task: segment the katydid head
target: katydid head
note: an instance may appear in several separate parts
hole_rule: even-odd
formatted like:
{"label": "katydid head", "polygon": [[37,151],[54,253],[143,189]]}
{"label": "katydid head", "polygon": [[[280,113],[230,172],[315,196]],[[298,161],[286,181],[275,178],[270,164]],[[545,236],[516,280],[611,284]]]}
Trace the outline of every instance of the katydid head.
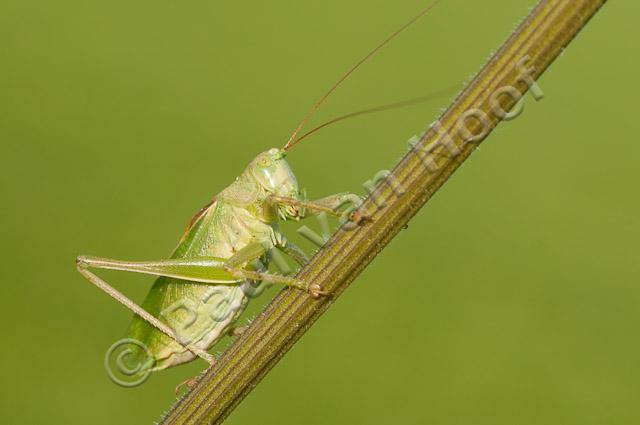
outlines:
{"label": "katydid head", "polygon": [[270,222],[280,218],[284,220],[303,218],[305,210],[295,206],[277,204],[276,207],[268,199],[275,196],[279,197],[299,199],[303,198],[298,186],[297,180],[285,158],[285,150],[274,148],[261,153],[251,161],[241,175],[237,177],[235,181],[221,192],[216,198],[226,201],[234,205],[247,209],[263,220]]}
{"label": "katydid head", "polygon": [[[296,178],[288,163],[284,158],[287,153],[282,149],[273,148],[258,155],[249,165],[249,169],[254,179],[263,190],[266,196],[278,196],[297,199],[302,198]],[[284,220],[293,219],[300,219],[304,214],[304,210],[294,205],[277,205],[277,213],[280,218]]]}

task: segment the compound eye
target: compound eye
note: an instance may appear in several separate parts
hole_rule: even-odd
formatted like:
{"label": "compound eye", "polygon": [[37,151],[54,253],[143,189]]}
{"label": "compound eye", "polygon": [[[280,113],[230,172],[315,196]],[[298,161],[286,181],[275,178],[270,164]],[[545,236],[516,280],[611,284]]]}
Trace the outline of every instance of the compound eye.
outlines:
{"label": "compound eye", "polygon": [[259,165],[263,167],[267,167],[271,166],[271,160],[267,157],[261,157],[258,161],[258,165]]}

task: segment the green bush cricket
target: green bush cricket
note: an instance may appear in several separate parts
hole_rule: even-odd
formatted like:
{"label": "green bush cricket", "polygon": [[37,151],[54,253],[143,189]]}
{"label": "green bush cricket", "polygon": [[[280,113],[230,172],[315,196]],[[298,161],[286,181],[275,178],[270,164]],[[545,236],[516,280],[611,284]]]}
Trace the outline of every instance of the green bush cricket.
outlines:
{"label": "green bush cricket", "polygon": [[[306,255],[283,235],[278,228],[278,220],[296,220],[304,217],[308,211],[334,212],[347,201],[360,198],[347,194],[334,195],[314,202],[308,202],[303,199],[295,177],[285,159],[285,150],[273,148],[258,155],[235,181],[218,195],[211,203],[195,216],[171,258],[167,260],[144,262],[121,261],[81,256],[77,261],[80,274],[137,313],[126,335],[143,343],[154,356],[154,371],[190,361],[199,356],[211,363],[214,359],[205,351],[229,331],[247,303],[251,291],[255,291],[250,281],[263,281],[284,284],[307,292],[316,297],[327,295],[317,286],[288,277],[265,272],[270,250],[280,249],[302,265],[306,260]],[[91,272],[89,268],[112,269],[159,276],[140,308]],[[161,322],[157,317],[164,317],[173,327]],[[221,306],[220,299],[227,301]]]}
{"label": "green bush cricket", "polygon": [[[282,234],[278,226],[278,221],[299,220],[311,214],[328,213],[358,223],[367,217],[353,210],[361,204],[361,197],[350,193],[342,193],[307,202],[285,157],[289,150],[302,139],[326,125],[321,125],[298,137],[299,132],[324,101],[349,75],[385,45],[435,6],[434,2],[386,39],[345,73],[313,107],[298,126],[283,148],[273,148],[259,154],[234,181],[193,217],[172,256],[167,260],[136,262],[81,256],[77,257],[77,269],[85,278],[135,313],[126,335],[127,340],[139,342],[123,359],[135,374],[164,369],[194,360],[198,356],[212,365],[216,359],[208,352],[224,335],[236,333],[235,323],[256,290],[256,282],[268,282],[282,284],[308,293],[315,298],[330,295],[313,283],[267,272],[272,250],[278,250],[288,255],[301,266],[307,262],[306,254]],[[153,275],[158,277],[142,304],[138,305],[93,273],[90,269],[108,269]],[[333,119],[330,123],[355,115],[387,109],[380,107]],[[388,107],[405,106],[406,102]]]}

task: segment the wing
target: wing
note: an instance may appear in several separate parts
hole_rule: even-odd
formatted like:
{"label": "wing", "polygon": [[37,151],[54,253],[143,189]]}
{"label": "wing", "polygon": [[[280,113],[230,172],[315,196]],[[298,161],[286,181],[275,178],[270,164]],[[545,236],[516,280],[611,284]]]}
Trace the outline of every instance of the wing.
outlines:
{"label": "wing", "polygon": [[[144,309],[164,322],[168,321],[167,312],[170,312],[171,323],[166,323],[180,334],[180,327],[185,323],[195,322],[189,330],[189,338],[193,339],[192,344],[203,337],[213,341],[242,311],[230,311],[222,320],[215,323],[205,320],[194,321],[194,311],[198,312],[203,307],[202,299],[212,290],[212,286],[172,278],[160,277],[154,283],[142,305]],[[212,245],[217,243],[217,233],[226,210],[220,207],[219,202],[214,200],[193,218],[171,258],[181,258],[208,255]],[[137,340],[146,346],[155,359],[157,369],[193,360],[193,353],[187,352],[181,346],[137,315],[135,314],[125,337]],[[231,302],[228,307],[237,305],[244,302],[244,293],[240,287],[215,287],[219,293],[223,293]],[[147,361],[148,354],[140,348],[134,348],[126,360],[132,368]],[[196,317],[207,319],[207,312],[203,312]],[[208,347],[210,341],[203,341],[201,345]]]}

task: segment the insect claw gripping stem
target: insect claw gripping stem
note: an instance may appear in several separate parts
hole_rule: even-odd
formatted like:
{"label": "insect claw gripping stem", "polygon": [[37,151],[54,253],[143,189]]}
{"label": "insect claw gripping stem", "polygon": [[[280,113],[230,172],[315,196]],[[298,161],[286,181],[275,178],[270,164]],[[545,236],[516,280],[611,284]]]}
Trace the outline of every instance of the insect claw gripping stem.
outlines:
{"label": "insect claw gripping stem", "polygon": [[243,325],[245,326],[235,326],[231,328],[227,331],[227,334],[231,337],[237,337],[242,335],[246,330],[250,326],[246,325]]}
{"label": "insect claw gripping stem", "polygon": [[349,220],[357,225],[361,225],[368,222],[373,222],[373,220],[371,216],[363,213],[358,210],[350,214],[349,219]]}
{"label": "insect claw gripping stem", "polygon": [[331,292],[322,290],[320,286],[316,284],[312,284],[310,285],[309,286],[309,292],[312,297],[312,298],[317,299],[331,295]]}

